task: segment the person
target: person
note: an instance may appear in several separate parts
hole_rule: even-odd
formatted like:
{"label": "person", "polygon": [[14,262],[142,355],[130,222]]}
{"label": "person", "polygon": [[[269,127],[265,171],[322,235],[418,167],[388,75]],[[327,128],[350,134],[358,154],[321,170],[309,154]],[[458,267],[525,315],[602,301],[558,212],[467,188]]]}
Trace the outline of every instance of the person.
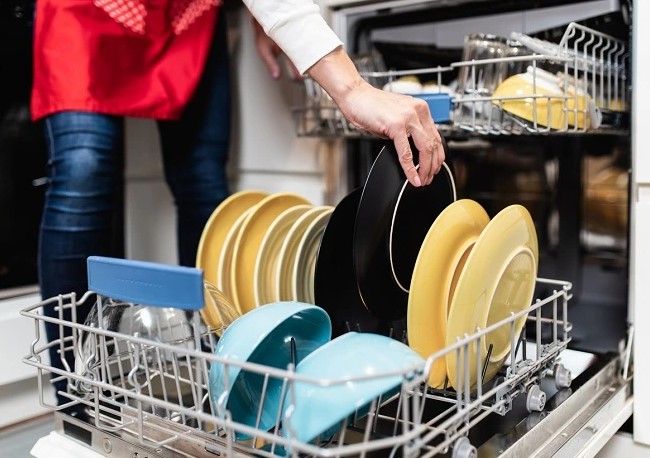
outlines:
{"label": "person", "polygon": [[[231,95],[225,16],[217,0],[98,0],[94,1],[62,0],[37,0],[34,34],[34,75],[31,93],[31,115],[34,122],[42,122],[47,142],[47,186],[40,228],[37,259],[40,293],[43,299],[74,292],[79,299],[87,290],[86,261],[90,255],[124,258],[123,219],[124,125],[125,117],[149,118],[157,121],[164,174],[176,207],[178,263],[185,266],[195,266],[197,248],[204,225],[213,211],[229,194],[226,167],[230,143]],[[77,408],[66,395],[66,381],[54,379],[56,402],[63,409],[70,405],[72,415]],[[60,371],[65,366],[55,345],[49,352],[51,364]],[[58,325],[46,322],[47,339],[51,342],[60,338]],[[76,321],[83,323],[92,305],[92,299],[77,309]],[[74,350],[64,354],[69,367],[74,368]],[[51,316],[59,316],[53,306],[44,311]]]}
{"label": "person", "polygon": [[[48,147],[47,175],[48,181],[39,238],[38,269],[40,292],[44,299],[73,292],[79,297],[87,290],[86,260],[89,255],[124,257],[122,225],[124,146],[124,116],[143,117],[158,120],[165,178],[173,196],[177,214],[177,246],[180,265],[194,266],[197,247],[204,224],[214,209],[229,193],[225,172],[230,130],[230,106],[227,43],[223,16],[219,0],[98,0],[83,2],[76,0],[38,0],[35,17],[34,52],[34,77],[31,102],[32,120],[43,121]],[[365,82],[312,0],[244,0],[257,24],[257,48],[273,79],[280,76],[278,57],[283,52],[293,64],[298,74],[310,76],[326,90],[350,122],[371,133],[394,141],[406,176],[415,187],[429,184],[445,159],[440,138],[425,101],[382,91]],[[57,402],[62,410],[70,404],[65,379],[54,379]],[[61,370],[64,363],[56,345],[51,347],[50,356],[53,366]],[[46,323],[48,341],[59,339],[59,326]],[[419,151],[419,167],[414,166],[409,136]],[[69,367],[73,367],[74,352],[70,349],[64,357]],[[77,321],[82,323],[89,309],[77,310]],[[45,313],[57,317],[56,309],[50,306]]]}

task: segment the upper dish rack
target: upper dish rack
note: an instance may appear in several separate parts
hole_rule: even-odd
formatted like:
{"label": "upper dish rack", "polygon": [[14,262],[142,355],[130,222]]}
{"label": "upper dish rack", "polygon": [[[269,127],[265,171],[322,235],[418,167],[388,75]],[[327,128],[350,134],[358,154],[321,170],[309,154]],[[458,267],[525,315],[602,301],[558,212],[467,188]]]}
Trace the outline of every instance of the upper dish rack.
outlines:
{"label": "upper dish rack", "polygon": [[[443,116],[442,122],[434,116],[441,132],[467,131],[480,134],[499,135],[578,132],[598,133],[629,126],[628,77],[629,55],[627,44],[621,40],[576,23],[570,23],[559,43],[552,43],[520,33],[513,32],[510,36],[529,51],[523,55],[456,62],[447,67],[439,66],[415,70],[385,71],[378,65],[379,71],[368,70],[368,65],[358,67],[363,77],[373,86],[403,92],[391,85],[406,76],[411,78],[426,74],[439,84],[430,86],[439,94],[449,93],[449,117]],[[306,106],[294,109],[297,136],[336,137],[361,137],[367,135],[346,120],[331,99],[316,82],[306,78]],[[480,87],[481,75],[496,71],[502,72],[496,90],[457,92],[440,84],[443,75],[449,72],[464,73],[464,88]],[[405,90],[412,95],[426,98],[426,94]],[[519,73],[513,72],[513,68],[519,69]],[[434,106],[429,102],[433,114]],[[441,110],[438,104],[434,110]]]}

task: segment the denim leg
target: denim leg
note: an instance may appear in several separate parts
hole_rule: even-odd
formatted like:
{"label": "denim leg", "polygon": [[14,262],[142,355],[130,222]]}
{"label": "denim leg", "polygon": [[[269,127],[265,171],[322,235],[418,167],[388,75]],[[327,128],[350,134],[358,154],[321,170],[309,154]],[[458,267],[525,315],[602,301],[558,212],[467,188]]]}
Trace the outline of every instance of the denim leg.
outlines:
{"label": "denim leg", "polygon": [[177,225],[179,264],[186,266],[196,266],[196,252],[202,231],[211,213],[229,194],[226,168],[230,138],[231,107],[229,69],[226,36],[225,14],[221,13],[217,28],[213,45],[206,64],[206,68],[196,92],[179,121],[169,122],[159,122],[165,176],[173,196],[177,214]]}
{"label": "denim leg", "polygon": [[[47,118],[44,122],[48,149],[47,173],[48,184],[40,230],[38,262],[40,289],[43,298],[75,292],[78,298],[87,290],[86,258],[91,255],[123,257],[123,175],[124,155],[122,118],[113,117],[83,112],[60,112]],[[48,342],[59,338],[59,327],[48,323],[46,327]],[[56,353],[57,348],[51,348],[50,355],[54,367],[62,368],[61,357]],[[83,322],[92,304],[90,300],[83,309],[78,309],[77,321]],[[48,316],[59,316],[50,306],[45,312]],[[67,354],[66,358],[73,369],[73,354]],[[65,381],[57,384],[56,389],[65,390]],[[59,403],[66,402],[64,397]]]}

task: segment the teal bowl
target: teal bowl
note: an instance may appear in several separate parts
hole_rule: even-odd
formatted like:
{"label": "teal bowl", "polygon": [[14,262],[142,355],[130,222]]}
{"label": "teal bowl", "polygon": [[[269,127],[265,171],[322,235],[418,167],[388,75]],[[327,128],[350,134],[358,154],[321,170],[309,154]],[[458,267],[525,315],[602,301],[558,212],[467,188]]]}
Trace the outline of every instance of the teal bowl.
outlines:
{"label": "teal bowl", "polygon": [[358,420],[367,414],[372,401],[381,397],[385,400],[388,396],[398,393],[405,378],[416,376],[422,377],[425,361],[420,355],[406,345],[394,339],[380,334],[348,332],[322,345],[301,361],[296,367],[296,374],[310,379],[295,382],[292,392],[287,393],[284,405],[283,433],[286,437],[295,438],[302,442],[311,442],[317,439],[326,440],[338,431],[354,415]]}
{"label": "teal bowl", "polygon": [[[270,430],[281,417],[280,413],[283,394],[283,379],[269,376],[266,382],[263,369],[250,370],[250,366],[244,368],[240,363],[251,363],[279,369],[286,369],[290,363],[297,364],[318,348],[331,339],[331,323],[328,314],[320,307],[305,303],[288,301],[266,304],[239,317],[228,326],[217,343],[215,354],[229,363],[212,362],[210,369],[209,379],[210,397],[215,414],[222,415],[224,408],[229,411],[234,421],[249,426],[264,430]],[[251,436],[238,432],[236,439],[247,439]]]}

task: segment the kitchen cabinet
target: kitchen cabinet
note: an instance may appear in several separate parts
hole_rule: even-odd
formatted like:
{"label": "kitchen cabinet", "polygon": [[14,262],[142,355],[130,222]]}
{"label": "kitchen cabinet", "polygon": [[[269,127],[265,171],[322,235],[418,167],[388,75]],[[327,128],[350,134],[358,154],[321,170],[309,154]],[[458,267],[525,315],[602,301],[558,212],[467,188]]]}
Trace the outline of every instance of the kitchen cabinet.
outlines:
{"label": "kitchen cabinet", "polygon": [[[0,348],[2,348],[3,363],[0,367],[0,407],[3,413],[0,419],[0,428],[50,412],[47,408],[39,404],[39,399],[41,391],[36,378],[36,370],[22,362],[22,358],[28,353],[35,336],[34,326],[40,324],[33,321],[27,320],[19,314],[20,310],[40,300],[39,294],[33,292],[25,291],[25,293],[12,298],[5,298],[0,301]],[[53,398],[53,391],[46,388],[43,392],[45,399],[51,402]],[[44,334],[44,329],[41,325],[40,332]]]}

